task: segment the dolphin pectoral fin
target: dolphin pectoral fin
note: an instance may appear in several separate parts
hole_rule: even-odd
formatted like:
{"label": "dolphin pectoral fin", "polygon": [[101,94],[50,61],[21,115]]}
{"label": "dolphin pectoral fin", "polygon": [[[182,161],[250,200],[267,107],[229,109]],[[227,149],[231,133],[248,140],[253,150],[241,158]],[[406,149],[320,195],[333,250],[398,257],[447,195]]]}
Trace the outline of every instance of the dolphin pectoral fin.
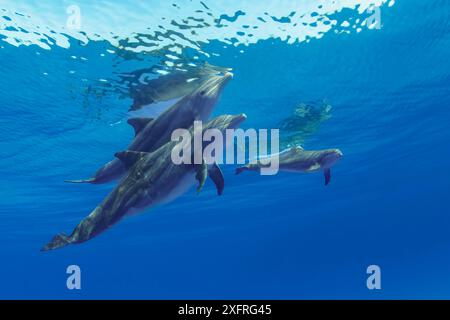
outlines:
{"label": "dolphin pectoral fin", "polygon": [[199,194],[201,191],[205,183],[208,176],[208,167],[204,161],[202,164],[197,166],[196,170],[197,170],[196,178],[199,182],[199,186],[197,188],[197,193]]}
{"label": "dolphin pectoral fin", "polygon": [[88,178],[90,179],[74,180],[66,180],[63,182],[67,183],[78,184],[89,183],[93,183],[95,182],[95,178]]}
{"label": "dolphin pectoral fin", "polygon": [[148,124],[154,120],[153,118],[130,118],[132,119],[128,119],[127,123],[131,125],[134,128],[135,134],[136,137]]}
{"label": "dolphin pectoral fin", "polygon": [[124,152],[119,152],[115,154],[115,158],[116,157],[123,163],[126,168],[130,168],[131,167],[142,157],[148,154],[148,153],[143,152],[131,151],[122,151]]}
{"label": "dolphin pectoral fin", "polygon": [[324,170],[325,184],[326,186],[330,183],[331,179],[331,171],[330,169],[326,169]]}
{"label": "dolphin pectoral fin", "polygon": [[224,188],[225,181],[224,180],[223,174],[219,166],[215,163],[214,164],[208,171],[209,176],[212,180],[216,186],[218,195],[222,195]]}
{"label": "dolphin pectoral fin", "polygon": [[70,244],[71,243],[70,239],[71,238],[66,235],[67,234],[61,233],[53,237],[52,240],[41,249],[42,252],[58,249],[64,247]]}

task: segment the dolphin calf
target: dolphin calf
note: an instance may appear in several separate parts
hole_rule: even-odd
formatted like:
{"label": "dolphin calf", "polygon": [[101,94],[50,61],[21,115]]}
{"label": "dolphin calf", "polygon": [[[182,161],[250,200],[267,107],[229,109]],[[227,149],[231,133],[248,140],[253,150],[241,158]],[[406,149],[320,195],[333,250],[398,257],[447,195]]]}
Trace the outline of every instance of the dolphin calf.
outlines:
{"label": "dolphin calf", "polygon": [[129,111],[135,111],[140,109],[147,105],[158,102],[167,101],[186,96],[195,90],[212,76],[224,74],[232,70],[229,68],[218,67],[206,63],[203,66],[191,67],[183,71],[179,70],[166,75],[163,75],[155,79],[150,80],[144,85],[140,85],[132,89],[130,93],[133,100],[133,104]]}
{"label": "dolphin calf", "polygon": [[[91,214],[81,221],[70,236],[63,234],[58,234],[46,245],[41,250],[46,251],[60,248],[70,244],[77,244],[87,241],[101,233],[119,221],[125,216],[138,213],[155,206],[173,200],[181,195],[198,182],[197,192],[200,192],[206,180],[208,174],[216,185],[219,196],[222,192],[224,187],[224,180],[220,169],[216,164],[208,166],[204,159],[202,164],[182,164],[176,165],[172,160],[172,151],[179,141],[171,141],[152,153],[129,151],[117,153],[116,156],[125,166],[130,168],[129,173]],[[214,128],[224,133],[226,129],[235,129],[247,118],[244,114],[233,116],[227,115],[218,117],[207,123],[202,129],[203,131]],[[195,145],[194,140],[193,129],[191,127],[192,145]],[[203,142],[202,151],[207,146],[210,142]]]}
{"label": "dolphin calf", "polygon": [[[145,118],[132,118],[127,121],[135,129],[135,137],[127,149],[131,151],[151,152],[157,149],[169,141],[172,133],[176,129],[189,129],[195,120],[206,121],[208,120],[225,86],[234,75],[228,72],[223,75],[217,75],[211,76],[199,87],[191,93],[183,98],[168,109],[155,119]],[[85,183],[100,184],[109,182],[121,177],[126,170],[122,162],[118,159],[114,159],[98,170],[92,178],[84,180],[68,180],[65,182],[74,183]]]}
{"label": "dolphin calf", "polygon": [[[279,171],[296,172],[303,172],[308,173],[320,171],[324,171],[325,185],[329,185],[331,178],[331,168],[344,154],[338,149],[333,149],[314,151],[307,151],[302,148],[297,146],[286,150],[276,155],[270,156],[268,158],[276,156],[279,157]],[[236,168],[236,174],[240,174],[241,172],[249,170],[254,171],[258,170],[265,165],[259,159],[256,163]]]}

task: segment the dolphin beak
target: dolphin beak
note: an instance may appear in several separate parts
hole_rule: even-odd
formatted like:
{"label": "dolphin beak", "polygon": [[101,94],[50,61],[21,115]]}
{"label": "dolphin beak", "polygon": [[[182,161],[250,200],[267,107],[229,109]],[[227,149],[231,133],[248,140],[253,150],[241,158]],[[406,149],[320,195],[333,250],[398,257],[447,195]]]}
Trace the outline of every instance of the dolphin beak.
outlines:
{"label": "dolphin beak", "polygon": [[230,126],[231,128],[235,128],[239,127],[242,122],[244,122],[247,118],[246,114],[242,113],[242,114],[234,116],[232,122],[231,120]]}
{"label": "dolphin beak", "polygon": [[233,77],[234,76],[233,73],[229,72],[227,72],[222,76],[220,78],[219,83],[219,87],[222,87],[226,85]]}
{"label": "dolphin beak", "polygon": [[219,81],[219,87],[222,88],[232,79],[234,75],[230,72],[226,72],[221,78]]}

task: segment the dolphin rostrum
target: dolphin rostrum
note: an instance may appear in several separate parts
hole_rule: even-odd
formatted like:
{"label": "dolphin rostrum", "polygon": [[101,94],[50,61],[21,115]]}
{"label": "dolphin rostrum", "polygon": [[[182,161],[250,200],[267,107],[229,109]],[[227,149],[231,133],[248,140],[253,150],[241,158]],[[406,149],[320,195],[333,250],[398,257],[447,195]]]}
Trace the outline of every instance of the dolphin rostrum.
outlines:
{"label": "dolphin rostrum", "polygon": [[[122,179],[116,187],[92,213],[80,222],[70,236],[63,234],[56,235],[48,244],[43,247],[42,251],[52,250],[72,244],[77,244],[87,241],[101,233],[119,221],[125,216],[138,213],[159,204],[166,203],[180,196],[198,181],[197,192],[200,192],[206,180],[208,174],[216,185],[219,196],[222,192],[224,187],[224,180],[220,169],[216,164],[208,166],[204,158],[203,164],[174,164],[171,157],[173,148],[179,143],[172,140],[152,153],[129,151],[117,153],[116,157],[122,161],[126,167],[130,167],[128,175]],[[226,129],[235,129],[247,118],[244,114],[233,116],[227,115],[218,117],[205,124],[202,129],[204,133],[207,129],[217,129],[224,133]],[[202,150],[211,142],[203,142]],[[191,142],[195,146],[193,136]],[[191,127],[191,133],[195,130]]]}
{"label": "dolphin rostrum", "polygon": [[133,99],[133,104],[130,109],[130,111],[135,111],[140,109],[147,105],[163,101],[168,101],[176,98],[180,98],[189,94],[199,87],[203,83],[208,80],[209,77],[230,72],[230,68],[217,67],[206,63],[202,66],[190,67],[185,70],[179,70],[148,81],[145,85],[139,85],[131,91],[131,96]]}
{"label": "dolphin rostrum", "polygon": [[[129,119],[128,122],[135,130],[135,137],[127,149],[130,151],[151,152],[157,149],[169,141],[172,133],[176,129],[189,129],[195,120],[204,121],[208,120],[218,100],[223,89],[233,75],[229,72],[220,76],[216,75],[212,76],[193,92],[183,98],[155,119],[143,118],[137,118]],[[114,159],[98,170],[92,178],[85,180],[68,180],[65,182],[76,183],[85,183],[100,184],[109,182],[121,177],[126,171],[125,167],[119,159]]]}
{"label": "dolphin rostrum", "polygon": [[[276,156],[279,157],[279,171],[296,172],[302,172],[309,173],[323,170],[325,178],[325,185],[330,184],[331,174],[331,168],[344,154],[338,149],[333,149],[314,151],[307,151],[302,148],[297,146],[286,150],[276,155],[269,156],[268,158]],[[255,163],[240,167],[236,169],[236,175],[244,171],[249,170],[256,171],[265,166],[265,162],[271,159],[267,159],[264,161],[259,160]]]}

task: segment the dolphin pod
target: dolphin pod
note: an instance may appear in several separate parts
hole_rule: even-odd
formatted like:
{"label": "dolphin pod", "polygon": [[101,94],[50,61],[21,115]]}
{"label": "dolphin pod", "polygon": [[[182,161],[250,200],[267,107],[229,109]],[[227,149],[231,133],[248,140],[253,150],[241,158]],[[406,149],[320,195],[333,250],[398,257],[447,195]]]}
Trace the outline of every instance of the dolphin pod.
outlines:
{"label": "dolphin pod", "polygon": [[[42,249],[42,251],[52,250],[72,244],[77,244],[90,240],[121,220],[125,216],[138,213],[162,203],[166,203],[179,197],[198,181],[197,191],[200,192],[209,174],[216,186],[220,195],[223,189],[223,180],[222,173],[216,164],[209,169],[205,162],[199,165],[191,164],[176,165],[171,160],[172,149],[178,142],[168,142],[152,153],[130,151],[120,152],[115,155],[125,166],[130,169],[129,173],[91,214],[80,222],[70,235],[58,234],[46,245]],[[232,116],[225,115],[213,119],[204,126],[202,131],[213,128],[223,131],[236,128],[246,119],[245,115]]]}
{"label": "dolphin pod", "polygon": [[[139,213],[160,204],[169,202],[177,198],[198,183],[197,192],[200,192],[208,176],[216,185],[218,196],[223,193],[225,183],[221,170],[217,164],[209,165],[205,158],[201,164],[176,164],[171,160],[172,152],[178,141],[171,141],[172,132],[177,129],[189,129],[192,134],[195,127],[193,123],[197,120],[204,122],[208,120],[224,88],[232,77],[230,69],[211,66],[206,64],[202,70],[185,74],[177,74],[153,82],[150,88],[141,92],[140,103],[135,98],[136,108],[145,103],[181,95],[183,97],[155,119],[143,118],[128,119],[128,123],[134,128],[135,136],[125,151],[116,153],[115,158],[98,170],[92,178],[84,180],[70,180],[66,182],[99,184],[108,182],[121,178],[117,185],[103,201],[84,219],[77,225],[70,235],[62,233],[56,235],[40,251],[47,251],[85,242],[97,236],[127,216]],[[325,185],[329,184],[331,177],[331,168],[344,155],[337,149],[306,151],[299,147],[293,147],[276,155],[272,155],[266,158],[278,156],[279,170],[291,172],[312,172],[323,171],[325,178]],[[244,114],[234,116],[224,115],[217,117],[203,125],[202,130],[216,129],[223,133],[228,129],[235,129],[247,118]],[[246,171],[257,171],[264,167],[266,162],[259,160],[236,169],[236,174]],[[196,77],[200,80],[194,85],[189,85],[188,77]],[[203,149],[212,142],[203,142]]]}
{"label": "dolphin pod", "polygon": [[[155,119],[143,118],[128,119],[128,123],[133,126],[136,135],[127,149],[131,151],[151,152],[157,149],[169,141],[172,133],[176,129],[187,129],[197,120],[204,121],[208,120],[224,88],[232,77],[231,73],[228,72],[223,75],[212,75],[201,85],[192,92],[183,98]],[[100,184],[109,182],[119,178],[126,172],[124,165],[117,159],[113,159],[98,170],[92,178],[84,180],[68,180],[65,182],[76,183],[85,183]]]}

